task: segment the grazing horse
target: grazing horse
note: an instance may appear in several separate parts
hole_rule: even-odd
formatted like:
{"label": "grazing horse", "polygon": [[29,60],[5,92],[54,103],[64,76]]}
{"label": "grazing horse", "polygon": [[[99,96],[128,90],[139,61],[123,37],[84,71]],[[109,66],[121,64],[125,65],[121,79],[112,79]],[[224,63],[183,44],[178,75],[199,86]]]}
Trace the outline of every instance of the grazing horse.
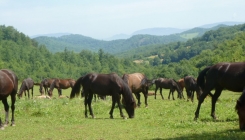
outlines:
{"label": "grazing horse", "polygon": [[[40,89],[39,90],[42,96],[44,93],[45,92],[46,95],[48,93],[48,89],[53,81],[55,79],[51,78],[49,79],[47,78],[46,78],[42,80],[40,84]],[[43,90],[44,87],[44,91]]]}
{"label": "grazing horse", "polygon": [[62,89],[67,89],[71,87],[71,89],[74,85],[76,81],[72,79],[61,79],[55,78],[57,79],[54,79],[50,86],[50,88],[48,92],[48,95],[51,96],[52,96],[53,89],[56,88],[58,91],[58,95],[61,96],[62,94]]}
{"label": "grazing horse", "polygon": [[244,62],[224,63],[226,62],[222,63],[219,63],[212,66],[207,67],[200,72],[198,77],[197,80],[197,85],[201,87],[203,92],[199,98],[198,105],[195,114],[195,119],[196,121],[199,116],[199,111],[202,103],[207,95],[210,94],[211,96],[211,90],[215,89],[215,93],[212,96],[212,103],[211,116],[215,119],[216,119],[215,110],[215,104],[223,89],[226,89],[235,92],[242,92],[245,85],[245,64]]}
{"label": "grazing horse", "polygon": [[239,124],[240,130],[244,131],[245,129],[245,87],[242,94],[237,101],[235,108],[237,112],[239,119]]}
{"label": "grazing horse", "polygon": [[28,98],[30,98],[29,91],[30,89],[32,92],[32,99],[33,97],[33,93],[34,81],[30,78],[26,78],[28,79],[24,79],[22,82],[22,84],[19,90],[18,96],[19,98],[22,97],[23,92],[24,92],[26,97],[26,89],[28,93]]}
{"label": "grazing horse", "polygon": [[93,111],[91,105],[93,94],[104,95],[111,95],[112,97],[112,105],[111,109],[109,113],[110,114],[110,118],[113,118],[113,112],[116,102],[117,102],[120,112],[121,117],[125,118],[124,114],[123,114],[120,102],[120,95],[121,93],[123,97],[125,102],[125,109],[129,117],[130,118],[134,118],[134,114],[135,106],[136,106],[134,98],[128,85],[123,81],[121,77],[119,77],[116,73],[106,74],[101,74],[91,73],[79,78],[72,89],[70,96],[70,98],[74,98],[75,94],[78,95],[80,92],[81,86],[82,84],[84,95],[85,93],[85,103],[84,101],[85,107],[85,115],[86,119],[88,117],[87,112],[87,104],[89,107],[89,112],[93,119],[94,117]]}
{"label": "grazing horse", "polygon": [[9,106],[7,100],[7,98],[10,94],[11,100],[11,107],[12,113],[11,126],[13,126],[15,125],[14,120],[14,116],[15,106],[16,96],[18,88],[18,79],[14,72],[10,70],[6,69],[1,69],[0,72],[0,101],[1,99],[4,106],[5,112],[5,122],[3,125],[1,118],[0,119],[0,129],[4,129],[4,127],[8,125],[9,121]]}
{"label": "grazing horse", "polygon": [[190,76],[185,76],[184,78],[184,82],[186,90],[187,96],[187,102],[189,99],[190,98],[193,103],[194,93],[196,91],[197,100],[198,100],[200,95],[201,95],[201,89],[198,85],[197,87],[197,83],[194,77]]}
{"label": "grazing horse", "polygon": [[122,77],[122,78],[128,85],[132,92],[133,93],[134,93],[138,101],[138,104],[136,105],[140,106],[141,102],[140,101],[140,93],[141,91],[144,95],[145,99],[145,105],[147,108],[148,104],[147,102],[148,92],[148,88],[149,88],[146,76],[141,73],[133,73],[131,74],[124,74]]}
{"label": "grazing horse", "polygon": [[153,84],[154,82],[156,86],[155,93],[155,100],[156,98],[156,93],[159,87],[160,89],[160,93],[163,100],[164,98],[162,94],[162,88],[169,89],[170,89],[168,99],[170,99],[170,95],[172,92],[172,96],[173,100],[175,100],[174,97],[173,93],[175,92],[173,91],[177,90],[178,94],[178,97],[182,98],[182,92],[179,87],[177,82],[173,79],[159,78],[158,79],[154,79],[152,82]]}

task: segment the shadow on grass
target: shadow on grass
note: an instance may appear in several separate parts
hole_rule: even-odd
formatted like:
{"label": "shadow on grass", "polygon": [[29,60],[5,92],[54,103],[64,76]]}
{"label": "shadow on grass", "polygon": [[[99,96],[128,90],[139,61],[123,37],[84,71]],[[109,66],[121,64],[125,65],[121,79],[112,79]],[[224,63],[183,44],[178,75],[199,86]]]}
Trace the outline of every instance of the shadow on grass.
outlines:
{"label": "shadow on grass", "polygon": [[158,138],[146,139],[149,140],[198,140],[196,139],[201,140],[206,140],[210,139],[221,140],[237,140],[244,139],[245,135],[245,132],[241,131],[238,129],[229,129],[227,130],[218,132],[214,132],[210,133],[204,132],[200,134],[191,134],[184,136],[169,138]]}

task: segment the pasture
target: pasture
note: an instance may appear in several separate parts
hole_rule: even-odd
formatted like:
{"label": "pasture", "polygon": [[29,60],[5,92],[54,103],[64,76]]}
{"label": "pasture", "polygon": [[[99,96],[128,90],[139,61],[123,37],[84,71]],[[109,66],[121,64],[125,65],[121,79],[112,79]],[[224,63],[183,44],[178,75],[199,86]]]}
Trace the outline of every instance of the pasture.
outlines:
{"label": "pasture", "polygon": [[[111,98],[107,97],[106,101],[101,100],[93,101],[92,104],[94,113],[96,118],[92,119],[90,115],[87,119],[84,116],[84,103],[83,98],[75,98],[71,100],[67,98],[59,99],[57,89],[54,89],[53,94],[54,99],[29,99],[24,96],[16,101],[15,121],[16,127],[7,126],[4,130],[0,131],[0,138],[6,140],[11,140],[15,139],[24,140],[28,139],[47,140],[58,140],[63,139],[67,140],[76,139],[93,139],[97,140],[120,139],[150,139],[154,140],[169,139],[175,140],[192,139],[242,139],[245,137],[245,133],[240,131],[238,121],[238,116],[234,108],[235,108],[236,100],[240,97],[241,93],[235,93],[228,91],[223,91],[216,105],[216,113],[218,120],[214,121],[210,115],[211,107],[211,98],[207,97],[201,106],[199,119],[194,122],[194,114],[197,106],[196,93],[195,96],[194,102],[177,99],[177,92],[174,93],[176,100],[168,100],[166,97],[168,96],[169,90],[163,89],[163,95],[166,100],[162,100],[158,91],[156,100],[153,95],[148,97],[148,108],[145,108],[143,103],[140,108],[136,108],[135,113],[135,118],[131,119],[122,119],[119,113],[119,109],[115,107],[114,114],[114,119],[109,119],[109,113],[111,106]],[[39,90],[39,86],[34,86],[34,96],[40,95]],[[0,109],[0,115],[3,120],[4,117],[4,110],[1,102]],[[63,95],[70,95],[71,88],[62,91]],[[123,110],[124,114],[127,116],[126,110]],[[141,92],[141,100],[144,98]],[[184,90],[184,95],[186,99],[186,93]],[[8,98],[8,103],[10,104],[10,98]]]}

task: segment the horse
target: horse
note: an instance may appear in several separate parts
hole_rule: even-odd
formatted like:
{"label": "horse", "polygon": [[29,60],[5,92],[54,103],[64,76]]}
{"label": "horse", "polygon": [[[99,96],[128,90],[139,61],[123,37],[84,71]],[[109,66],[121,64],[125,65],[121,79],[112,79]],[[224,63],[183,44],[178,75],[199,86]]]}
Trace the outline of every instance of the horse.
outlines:
{"label": "horse", "polygon": [[33,97],[33,93],[34,81],[30,78],[26,78],[28,79],[24,79],[22,82],[22,84],[19,90],[19,93],[17,94],[19,98],[21,98],[24,91],[26,97],[26,89],[28,93],[28,98],[30,98],[29,90],[33,91],[32,92],[31,95],[32,93],[32,99]]}
{"label": "horse", "polygon": [[197,100],[198,100],[200,95],[201,95],[201,88],[198,86],[197,85],[196,79],[194,77],[190,76],[185,76],[184,78],[184,82],[186,90],[187,96],[187,102],[189,99],[190,98],[193,103],[194,93],[196,91]]}
{"label": "horse", "polygon": [[14,72],[10,70],[6,69],[1,69],[0,72],[0,101],[1,99],[4,106],[5,112],[5,123],[2,123],[1,117],[0,120],[0,129],[4,129],[4,127],[8,125],[9,121],[9,106],[7,100],[7,98],[10,94],[11,100],[11,107],[12,115],[11,122],[11,126],[15,126],[14,119],[15,104],[17,91],[18,89],[18,79]]}
{"label": "horse", "polygon": [[245,87],[242,93],[242,94],[237,101],[235,108],[237,112],[239,119],[239,126],[240,130],[244,131],[245,129]]}
{"label": "horse", "polygon": [[182,92],[185,87],[184,78],[182,78],[177,81],[177,82],[179,85],[180,90],[181,90]]}
{"label": "horse", "polygon": [[148,105],[147,101],[148,93],[148,88],[149,88],[148,84],[147,80],[148,81],[145,75],[141,73],[134,73],[130,74],[124,74],[122,77],[122,78],[128,85],[132,92],[133,93],[134,93],[138,101],[138,104],[136,105],[140,106],[141,102],[140,101],[140,93],[141,91],[144,95],[145,99],[145,104],[146,108]]}
{"label": "horse", "polygon": [[48,92],[48,94],[51,98],[52,97],[52,93],[54,88],[56,88],[58,91],[58,95],[61,96],[62,94],[62,89],[66,89],[71,88],[73,87],[76,81],[72,79],[61,79],[55,78],[52,83],[51,82],[50,88]]}
{"label": "horse", "polygon": [[197,108],[195,112],[195,116],[194,120],[195,120],[199,117],[199,113],[201,105],[204,100],[209,93],[211,96],[211,90],[215,89],[215,93],[212,96],[212,100],[211,105],[212,103],[211,116],[215,119],[216,119],[215,110],[215,105],[218,98],[221,94],[222,90],[225,89],[235,92],[242,92],[245,85],[245,63],[243,62],[235,62],[231,63],[225,62],[221,62],[205,68],[200,72],[198,77],[197,80],[197,85],[200,86],[203,92],[199,98]]}
{"label": "horse", "polygon": [[[48,93],[48,89],[53,81],[55,79],[51,78],[46,78],[42,80],[40,84],[40,89],[39,90],[42,96],[44,93],[45,92],[46,95]],[[44,87],[44,91],[43,90]]]}
{"label": "horse", "polygon": [[172,97],[174,101],[175,99],[173,95],[173,94],[176,89],[178,93],[178,97],[182,98],[182,92],[179,87],[177,82],[173,79],[161,78],[157,78],[159,79],[155,79],[151,82],[154,83],[156,85],[155,92],[155,100],[156,98],[156,93],[159,87],[160,89],[160,93],[163,100],[164,98],[162,94],[162,88],[169,89],[170,89],[168,99],[170,99],[170,95],[172,92]]}
{"label": "horse", "polygon": [[124,113],[123,115],[122,108],[120,102],[121,95],[122,95],[125,101],[125,107],[124,107],[129,117],[130,118],[134,118],[134,114],[136,105],[134,98],[130,89],[128,85],[123,81],[121,77],[119,77],[116,73],[104,74],[90,73],[77,79],[77,81],[72,89],[70,96],[71,100],[74,96],[79,94],[80,92],[81,86],[83,87],[83,91],[85,95],[84,103],[85,107],[85,115],[86,119],[88,117],[87,112],[87,106],[89,106],[90,115],[94,118],[94,114],[91,105],[92,97],[93,99],[93,94],[104,95],[111,95],[112,97],[112,105],[111,109],[109,113],[110,114],[110,118],[113,119],[113,111],[116,103],[117,103],[120,111],[120,116],[124,118],[125,118]]}

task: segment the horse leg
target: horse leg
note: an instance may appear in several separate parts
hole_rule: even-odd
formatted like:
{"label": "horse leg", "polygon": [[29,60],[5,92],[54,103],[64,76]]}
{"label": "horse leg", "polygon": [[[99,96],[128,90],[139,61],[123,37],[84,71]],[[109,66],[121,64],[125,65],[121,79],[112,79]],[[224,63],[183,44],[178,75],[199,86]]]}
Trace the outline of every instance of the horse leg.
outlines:
{"label": "horse leg", "polygon": [[142,93],[144,94],[145,102],[145,107],[148,107],[147,99],[148,97],[148,93],[146,92]]}
{"label": "horse leg", "polygon": [[12,115],[11,122],[11,126],[15,126],[14,119],[15,103],[16,99],[16,98],[15,94],[11,94],[11,107]]}
{"label": "horse leg", "polygon": [[170,88],[168,99],[170,100],[171,90]]}
{"label": "horse leg", "polygon": [[33,98],[33,87],[31,88],[32,92],[32,100]]}
{"label": "horse leg", "polygon": [[162,94],[162,88],[160,88],[160,94],[162,98],[163,100],[164,98]]}
{"label": "horse leg", "polygon": [[174,95],[175,90],[173,90],[172,95],[172,99],[175,100]]}
{"label": "horse leg", "polygon": [[[155,98],[156,100],[156,95],[158,88],[156,85],[155,94]],[[161,90],[160,89],[160,91],[161,91]]]}
{"label": "horse leg", "polygon": [[198,104],[197,108],[195,112],[195,116],[194,120],[197,120],[198,116],[199,118],[199,113],[201,105],[208,94],[210,92],[206,90],[204,90],[203,95],[202,93],[198,101]]}
{"label": "horse leg", "polygon": [[93,111],[91,106],[93,95],[93,93],[89,93],[88,97],[87,101],[88,100],[87,102],[89,107],[90,114],[92,117],[93,119],[94,117]]}
{"label": "horse leg", "polygon": [[88,99],[87,95],[88,97],[88,94],[84,92],[85,96],[84,98],[85,112],[85,118],[88,118],[87,111],[87,107],[88,101],[87,97]]}
{"label": "horse leg", "polygon": [[223,89],[221,88],[216,88],[215,91],[214,95],[212,97],[212,105],[211,116],[212,116],[214,120],[216,120],[215,109],[215,105],[217,100],[221,93]]}
{"label": "horse leg", "polygon": [[7,97],[6,99],[3,99],[2,102],[4,104],[5,114],[5,121],[3,125],[3,127],[7,126],[9,122],[8,118],[9,120],[9,106],[7,101]]}
{"label": "horse leg", "polygon": [[191,100],[193,103],[194,99],[194,95],[195,91],[193,90],[191,93],[192,97],[191,95]]}
{"label": "horse leg", "polygon": [[[113,111],[115,106],[116,100],[114,96],[112,96],[112,105],[111,109],[109,113],[110,114],[110,118],[113,119]],[[120,108],[120,103],[118,103],[118,104],[119,110]],[[121,114],[121,110],[120,109],[120,114]]]}
{"label": "horse leg", "polygon": [[140,99],[140,93],[138,92],[134,94],[136,95],[136,97],[138,101],[137,107],[138,106],[139,108],[141,104]]}
{"label": "horse leg", "polygon": [[[117,103],[119,108],[120,114],[120,116],[124,118],[125,120],[125,117],[122,111],[122,109],[120,101],[120,94],[116,94],[115,96],[116,96],[115,100]],[[113,106],[112,111],[114,108]]]}
{"label": "horse leg", "polygon": [[27,89],[28,97],[29,100],[30,98],[29,89]]}

